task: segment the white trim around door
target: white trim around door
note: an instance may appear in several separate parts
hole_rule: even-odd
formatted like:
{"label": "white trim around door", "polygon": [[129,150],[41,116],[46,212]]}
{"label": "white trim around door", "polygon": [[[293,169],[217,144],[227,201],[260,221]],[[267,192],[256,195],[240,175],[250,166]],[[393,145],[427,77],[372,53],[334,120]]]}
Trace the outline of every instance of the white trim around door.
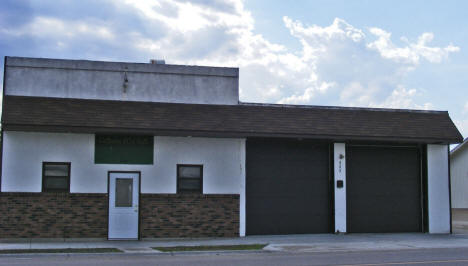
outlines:
{"label": "white trim around door", "polygon": [[139,237],[139,211],[140,177],[140,172],[125,172],[109,171],[108,174],[108,213],[108,240],[125,240],[132,239],[137,240]]}

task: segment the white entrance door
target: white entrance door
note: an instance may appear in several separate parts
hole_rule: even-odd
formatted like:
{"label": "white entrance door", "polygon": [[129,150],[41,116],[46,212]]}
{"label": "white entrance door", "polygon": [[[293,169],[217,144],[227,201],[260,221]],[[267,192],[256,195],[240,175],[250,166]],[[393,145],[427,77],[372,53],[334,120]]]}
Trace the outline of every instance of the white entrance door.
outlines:
{"label": "white entrance door", "polygon": [[108,236],[109,239],[138,239],[139,209],[138,203],[139,199],[139,173],[135,172],[128,173],[120,172],[111,172],[109,176],[109,213]]}

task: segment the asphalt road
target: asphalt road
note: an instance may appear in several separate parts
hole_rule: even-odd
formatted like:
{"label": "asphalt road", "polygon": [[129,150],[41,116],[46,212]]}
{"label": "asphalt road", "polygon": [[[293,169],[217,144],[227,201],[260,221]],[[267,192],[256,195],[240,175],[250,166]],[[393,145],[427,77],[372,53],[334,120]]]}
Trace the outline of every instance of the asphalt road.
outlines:
{"label": "asphalt road", "polygon": [[220,265],[224,266],[233,265],[240,265],[244,266],[255,265],[266,265],[270,266],[277,265],[399,265],[441,265],[446,266],[451,265],[468,265],[468,248],[459,248],[457,249],[430,249],[386,251],[345,252],[311,253],[296,253],[276,252],[270,253],[266,252],[258,253],[184,254],[174,255],[165,254],[161,255],[110,254],[108,255],[30,255],[6,255],[0,256],[0,265],[35,265],[39,266],[44,265],[105,265],[120,266],[155,265]]}

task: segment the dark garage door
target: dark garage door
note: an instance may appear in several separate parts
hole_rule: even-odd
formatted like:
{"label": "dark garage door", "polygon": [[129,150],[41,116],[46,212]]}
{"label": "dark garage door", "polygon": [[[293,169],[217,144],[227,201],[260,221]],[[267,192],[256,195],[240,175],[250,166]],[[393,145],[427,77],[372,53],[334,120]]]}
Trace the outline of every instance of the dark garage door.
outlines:
{"label": "dark garage door", "polygon": [[410,147],[347,146],[346,154],[347,180],[347,206],[348,232],[370,233],[375,232],[421,232],[421,190],[420,167],[418,149]]}
{"label": "dark garage door", "polygon": [[330,210],[329,181],[329,148],[328,144],[310,142],[306,141],[274,141],[256,140],[248,139],[247,144],[246,209],[246,231],[247,235],[264,234],[284,234],[323,233],[330,232]]}

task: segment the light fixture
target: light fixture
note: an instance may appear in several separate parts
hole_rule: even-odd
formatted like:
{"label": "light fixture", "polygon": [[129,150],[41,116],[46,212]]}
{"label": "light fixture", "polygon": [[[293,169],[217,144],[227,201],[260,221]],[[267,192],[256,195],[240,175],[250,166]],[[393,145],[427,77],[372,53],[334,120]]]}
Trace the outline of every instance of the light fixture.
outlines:
{"label": "light fixture", "polygon": [[129,80],[128,82],[127,72],[124,72],[124,77],[123,88],[123,92],[126,93],[128,86]]}

